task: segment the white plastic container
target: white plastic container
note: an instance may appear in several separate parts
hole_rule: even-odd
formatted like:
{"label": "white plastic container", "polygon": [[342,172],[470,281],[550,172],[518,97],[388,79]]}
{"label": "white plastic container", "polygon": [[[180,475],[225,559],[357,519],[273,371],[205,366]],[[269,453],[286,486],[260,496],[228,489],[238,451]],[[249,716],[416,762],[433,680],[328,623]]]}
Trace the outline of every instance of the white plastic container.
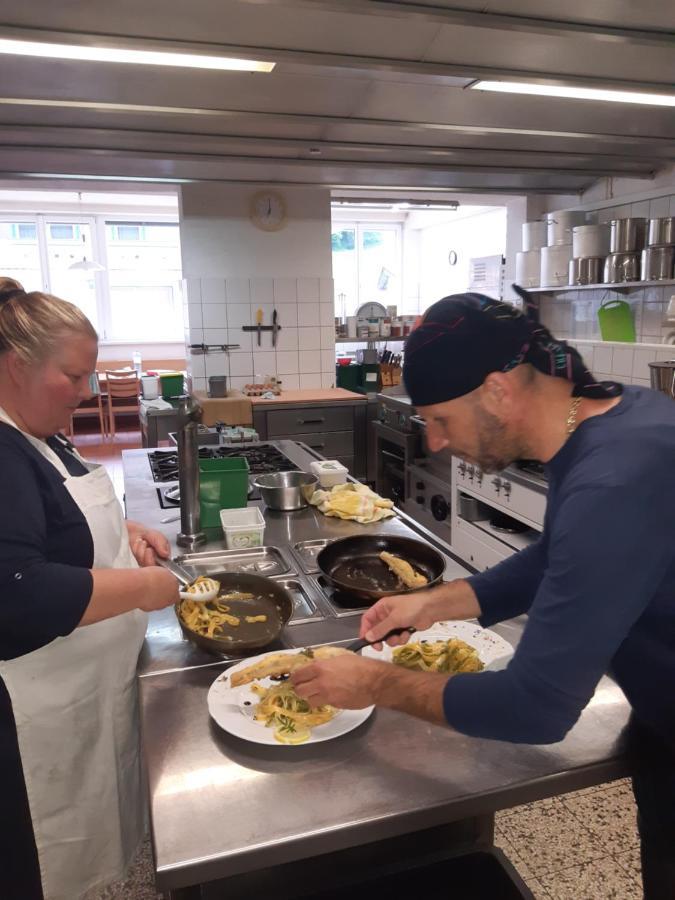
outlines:
{"label": "white plastic container", "polygon": [[141,377],[141,389],[144,400],[153,400],[158,398],[160,393],[160,381],[159,376],[154,376],[146,375]]}
{"label": "white plastic container", "polygon": [[324,488],[329,488],[335,485],[345,483],[348,475],[348,469],[336,460],[321,460],[310,463],[310,471],[319,478],[319,484]]}
{"label": "white plastic container", "polygon": [[539,248],[516,253],[516,283],[524,288],[531,288],[540,286],[541,252]]}
{"label": "white plastic container", "polygon": [[221,523],[225,537],[227,549],[242,549],[262,546],[265,527],[265,520],[258,506],[250,507],[220,510]]}
{"label": "white plastic container", "polygon": [[537,250],[547,245],[547,223],[544,221],[531,221],[522,224],[522,250],[525,252]]}
{"label": "white plastic container", "polygon": [[540,283],[542,287],[555,286],[564,286],[568,284],[569,270],[569,263],[572,258],[572,243],[541,248],[541,276]]}
{"label": "white plastic container", "polygon": [[572,234],[573,258],[606,257],[610,251],[610,229],[608,224],[598,224],[594,225],[574,226]]}
{"label": "white plastic container", "polygon": [[547,227],[547,236],[548,246],[565,245],[572,243],[572,229],[576,226],[585,224],[585,213],[582,211],[558,211],[560,212],[550,213],[546,215]]}

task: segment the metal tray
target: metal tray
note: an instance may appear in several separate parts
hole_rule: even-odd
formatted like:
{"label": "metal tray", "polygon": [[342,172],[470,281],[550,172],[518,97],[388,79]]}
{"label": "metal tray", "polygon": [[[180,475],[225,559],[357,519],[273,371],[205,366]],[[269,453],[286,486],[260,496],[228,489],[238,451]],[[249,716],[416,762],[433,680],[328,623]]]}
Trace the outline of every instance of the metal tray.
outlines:
{"label": "metal tray", "polygon": [[354,605],[342,605],[334,599],[335,590],[322,575],[315,576],[310,579],[313,586],[322,598],[324,603],[335,618],[340,618],[352,616],[361,616],[374,603],[371,603],[354,598]]}
{"label": "metal tray", "polygon": [[271,577],[297,574],[296,569],[279,548],[264,546],[255,548],[239,550],[222,550],[190,553],[177,557],[176,561],[196,576],[200,575],[209,575],[219,572],[242,572]]}
{"label": "metal tray", "polygon": [[315,540],[302,541],[293,545],[293,550],[298,559],[303,570],[307,574],[315,574],[319,572],[316,560],[318,554],[330,541],[327,539],[313,539]]}
{"label": "metal tray", "polygon": [[312,598],[308,589],[300,580],[293,578],[274,578],[275,582],[287,590],[291,595],[293,602],[294,611],[287,625],[292,625],[325,618],[325,614],[320,610],[315,600]]}

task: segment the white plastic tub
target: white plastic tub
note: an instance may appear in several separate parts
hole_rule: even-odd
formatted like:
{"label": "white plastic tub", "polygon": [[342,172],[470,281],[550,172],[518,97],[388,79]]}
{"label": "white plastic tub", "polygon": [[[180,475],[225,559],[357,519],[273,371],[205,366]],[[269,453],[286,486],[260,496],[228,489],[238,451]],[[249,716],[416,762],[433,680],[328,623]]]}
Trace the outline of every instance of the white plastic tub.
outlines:
{"label": "white plastic tub", "polygon": [[318,477],[321,487],[325,488],[329,488],[346,482],[348,474],[348,469],[337,460],[321,460],[312,462],[310,465],[311,472]]}
{"label": "white plastic tub", "polygon": [[244,508],[225,509],[220,511],[221,524],[224,532],[227,549],[241,549],[262,546],[265,527],[265,521],[259,507],[246,507]]}

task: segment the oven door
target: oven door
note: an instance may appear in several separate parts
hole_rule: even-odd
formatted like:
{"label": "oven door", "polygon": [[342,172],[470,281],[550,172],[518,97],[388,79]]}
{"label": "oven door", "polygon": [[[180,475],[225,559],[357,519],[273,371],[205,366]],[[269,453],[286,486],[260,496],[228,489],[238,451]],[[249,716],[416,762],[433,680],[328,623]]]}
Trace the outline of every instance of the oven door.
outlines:
{"label": "oven door", "polygon": [[406,468],[420,453],[421,442],[419,434],[400,432],[376,420],[372,425],[375,435],[376,456],[377,460],[376,477],[376,490],[378,494],[394,501],[397,506],[401,506],[406,498]]}

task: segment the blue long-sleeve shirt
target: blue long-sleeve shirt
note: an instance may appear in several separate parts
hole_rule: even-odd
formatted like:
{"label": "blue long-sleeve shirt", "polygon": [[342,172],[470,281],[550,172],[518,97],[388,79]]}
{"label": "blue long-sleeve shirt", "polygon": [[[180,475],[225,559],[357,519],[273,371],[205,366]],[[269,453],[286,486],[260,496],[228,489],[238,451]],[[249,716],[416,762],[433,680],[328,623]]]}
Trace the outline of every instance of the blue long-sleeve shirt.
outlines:
{"label": "blue long-sleeve shirt", "polygon": [[563,739],[591,698],[602,675],[609,671],[624,691],[638,720],[675,745],[675,404],[664,395],[642,388],[628,387],[618,405],[606,413],[584,421],[548,465],[549,493],[543,534],[536,545],[469,579],[482,609],[481,623],[485,626],[528,612],[527,625],[513,658],[505,671],[456,676],[450,679],[443,695],[448,724],[467,734],[515,742],[550,743]]}

